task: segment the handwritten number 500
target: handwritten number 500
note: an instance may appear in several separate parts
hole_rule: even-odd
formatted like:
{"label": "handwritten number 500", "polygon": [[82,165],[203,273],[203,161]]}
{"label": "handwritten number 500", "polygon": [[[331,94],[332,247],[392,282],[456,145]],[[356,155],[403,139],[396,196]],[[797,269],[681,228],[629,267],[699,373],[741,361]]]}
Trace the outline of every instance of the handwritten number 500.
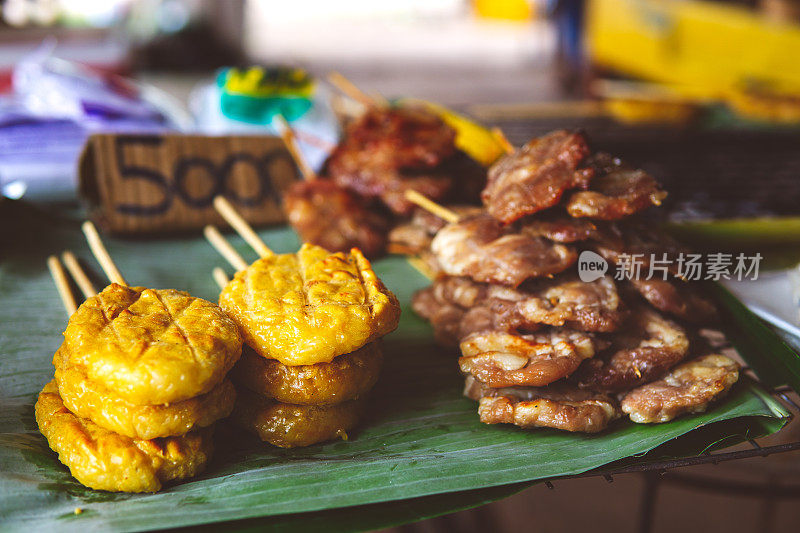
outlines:
{"label": "handwritten number 500", "polygon": [[[197,208],[205,208],[211,205],[214,197],[219,194],[225,194],[238,204],[249,206],[258,206],[268,197],[277,203],[281,200],[270,179],[268,170],[270,163],[277,159],[290,157],[281,149],[276,149],[267,153],[260,158],[248,153],[232,153],[219,165],[208,159],[196,156],[179,157],[173,166],[172,179],[164,175],[157,169],[130,164],[124,160],[125,145],[143,145],[155,148],[162,144],[163,138],[155,136],[125,136],[116,138],[115,148],[118,173],[123,180],[138,180],[146,182],[156,187],[163,197],[157,204],[146,206],[129,203],[118,204],[116,208],[118,212],[130,215],[143,216],[151,216],[165,213],[170,209],[176,196],[188,205]],[[249,196],[243,196],[230,187],[229,180],[235,165],[246,164],[253,168],[258,179],[258,188],[256,194]],[[199,170],[212,181],[207,193],[200,196],[192,196],[187,183],[190,173]]]}

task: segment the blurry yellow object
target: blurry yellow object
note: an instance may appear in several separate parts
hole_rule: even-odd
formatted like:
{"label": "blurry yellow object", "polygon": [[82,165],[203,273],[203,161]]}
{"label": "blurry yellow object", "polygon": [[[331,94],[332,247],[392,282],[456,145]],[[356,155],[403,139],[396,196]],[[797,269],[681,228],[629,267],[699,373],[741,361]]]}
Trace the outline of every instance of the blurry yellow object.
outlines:
{"label": "blurry yellow object", "polygon": [[524,0],[473,0],[473,4],[476,14],[482,18],[521,21],[530,20],[533,16],[533,12],[531,2]]}
{"label": "blurry yellow object", "polygon": [[621,122],[628,123],[659,123],[682,124],[687,122],[696,116],[699,106],[688,102],[647,100],[627,98],[611,98],[604,101],[604,106],[609,115]]}
{"label": "blurry yellow object", "polygon": [[756,120],[783,123],[800,123],[800,96],[744,90],[731,90],[726,99],[728,105],[739,115],[746,118]]}
{"label": "blurry yellow object", "polygon": [[784,92],[800,95],[800,26],[771,22],[747,9],[710,2],[665,0],[590,0],[587,13],[586,31],[590,54],[594,62],[642,78],[691,87],[696,94],[712,98],[724,97],[731,88],[754,82]]}
{"label": "blurry yellow object", "polygon": [[420,105],[426,107],[432,112],[436,114],[449,125],[456,130],[456,135],[455,146],[483,165],[488,166],[495,162],[505,151],[503,139],[499,138],[495,133],[471,120],[440,105],[427,101],[409,98],[401,100],[400,104]]}
{"label": "blurry yellow object", "polygon": [[696,116],[700,106],[707,99],[699,98],[695,95],[687,93],[684,88],[652,83],[611,80],[596,80],[592,86],[592,91],[598,96],[603,98],[602,102],[605,112],[620,122],[629,123],[659,123],[682,124],[688,122]]}

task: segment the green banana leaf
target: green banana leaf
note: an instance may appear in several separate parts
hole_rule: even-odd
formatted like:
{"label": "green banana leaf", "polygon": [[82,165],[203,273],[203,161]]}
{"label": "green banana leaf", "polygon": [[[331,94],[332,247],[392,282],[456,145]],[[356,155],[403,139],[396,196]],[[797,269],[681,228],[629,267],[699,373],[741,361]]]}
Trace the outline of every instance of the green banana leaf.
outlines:
{"label": "green banana leaf", "polygon": [[[376,262],[377,271],[405,306],[399,329],[385,340],[386,367],[373,393],[370,413],[349,440],[294,450],[275,449],[223,423],[217,430],[217,456],[202,476],[156,494],[134,495],[92,491],[74,481],[36,429],[32,406],[39,390],[52,376],[51,356],[58,346],[67,319],[45,265],[46,256],[70,248],[97,271],[75,220],[55,217],[15,202],[0,204],[0,486],[0,529],[156,529],[233,521],[240,528],[306,529],[323,526],[328,530],[361,530],[408,522],[486,503],[512,494],[538,480],[582,473],[594,469],[695,453],[779,430],[791,414],[757,385],[746,379],[709,412],[660,425],[637,425],[623,420],[599,435],[575,435],[549,430],[526,432],[507,426],[488,426],[478,423],[475,404],[461,396],[462,380],[457,371],[456,354],[435,347],[429,326],[407,309],[411,293],[429,282],[398,256]],[[109,250],[130,283],[177,288],[214,301],[217,291],[209,271],[224,262],[198,235],[128,241],[107,238]],[[298,244],[293,232],[283,228],[261,232],[267,243],[279,252],[295,250]],[[230,239],[246,257],[254,258],[239,238]]]}

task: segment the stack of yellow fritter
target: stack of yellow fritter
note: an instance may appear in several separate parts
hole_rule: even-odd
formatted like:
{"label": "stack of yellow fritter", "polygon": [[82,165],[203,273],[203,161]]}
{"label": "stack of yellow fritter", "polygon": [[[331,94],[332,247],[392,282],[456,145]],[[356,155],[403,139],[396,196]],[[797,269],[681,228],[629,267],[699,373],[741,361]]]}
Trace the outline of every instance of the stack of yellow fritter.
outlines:
{"label": "stack of yellow fritter", "polygon": [[238,327],[218,306],[176,290],[155,290],[111,284],[100,293],[86,300],[71,317],[64,333],[64,342],[54,356],[55,379],[45,386],[36,404],[36,419],[42,433],[77,480],[91,488],[113,491],[140,492],[158,491],[164,482],[191,477],[202,471],[212,452],[212,424],[229,415],[235,402],[235,390],[226,375],[240,357],[242,342]]}
{"label": "stack of yellow fritter", "polygon": [[306,244],[295,254],[268,255],[237,274],[220,294],[220,305],[240,326],[246,345],[241,359],[232,373],[239,394],[232,418],[244,428],[257,434],[262,440],[281,447],[305,446],[339,437],[346,438],[346,432],[356,424],[363,410],[364,396],[376,383],[382,362],[379,340],[397,326],[400,311],[397,300],[375,275],[369,262],[357,248],[348,253],[332,254],[320,247]]}

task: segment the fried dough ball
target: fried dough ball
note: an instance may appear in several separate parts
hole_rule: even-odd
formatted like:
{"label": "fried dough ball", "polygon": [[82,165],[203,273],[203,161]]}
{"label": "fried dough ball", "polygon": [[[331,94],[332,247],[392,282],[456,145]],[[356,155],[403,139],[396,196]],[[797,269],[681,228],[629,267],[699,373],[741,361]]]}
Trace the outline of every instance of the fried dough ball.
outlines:
{"label": "fried dough ball", "polygon": [[205,394],[182,401],[158,405],[135,405],[119,397],[105,387],[90,380],[82,367],[63,364],[64,356],[61,348],[54,357],[55,377],[59,393],[66,407],[77,416],[88,419],[106,429],[134,439],[148,439],[183,435],[194,429],[206,427],[220,419],[228,416],[233,408],[236,394],[232,383],[226,379]]}
{"label": "fried dough ball", "polygon": [[529,386],[541,387],[568,376],[577,369],[583,360],[593,357],[598,349],[598,342],[591,334],[562,328],[552,328],[532,334],[522,335],[499,331],[486,331],[470,335],[462,341],[460,346],[463,356],[459,360],[459,365],[462,372],[468,374],[492,387]]}
{"label": "fried dough ball", "polygon": [[247,269],[238,273],[220,294],[220,305],[241,328],[247,344],[263,357],[277,360],[286,365],[307,365],[330,362],[337,356],[348,353],[394,330],[398,324],[400,309],[397,299],[383,284],[373,271],[370,263],[356,247],[349,254],[339,253],[332,254],[318,246],[304,244],[297,253],[273,255],[258,260]]}
{"label": "fried dough ball", "polygon": [[579,389],[563,382],[540,388],[528,387],[516,387],[493,389],[469,376],[466,382],[464,395],[479,402],[479,414],[481,422],[488,424],[509,423],[525,429],[544,427],[573,432],[596,433],[606,428],[609,423],[620,417],[620,410],[615,400],[609,396]]}
{"label": "fried dough ball", "polygon": [[632,422],[643,423],[660,423],[669,421],[683,414],[704,412],[710,403],[724,396],[739,379],[739,365],[730,358],[717,354],[709,354],[683,364],[675,368],[662,379],[639,387],[626,394],[622,401],[622,411],[630,415]]}
{"label": "fried dough ball", "polygon": [[244,349],[242,357],[233,370],[231,375],[235,382],[265,397],[292,404],[313,405],[324,405],[338,403],[356,398],[368,391],[373,387],[378,378],[382,364],[382,354],[378,342],[372,342],[354,352],[337,357],[331,363],[320,363],[312,365],[288,366],[273,359],[265,359],[248,348]]}
{"label": "fried dough ball", "polygon": [[55,381],[51,381],[42,389],[35,407],[35,413],[37,424],[53,450],[58,453],[59,460],[69,468],[72,475],[82,484],[92,489],[123,492],[154,492],[159,490],[165,482],[193,477],[203,470],[212,453],[213,443],[211,429],[204,429],[181,436],[150,440],[132,439],[100,427],[89,420],[75,416],[64,405],[59,395]]}
{"label": "fried dough ball", "polygon": [[258,435],[260,439],[273,445],[285,448],[309,446],[318,443],[339,438],[346,440],[348,431],[357,425],[364,408],[364,399],[351,400],[333,405],[297,405],[278,402],[243,389],[239,394],[233,413],[232,419],[243,428]]}
{"label": "fried dough ball", "polygon": [[83,367],[90,380],[111,390],[118,396],[135,405],[153,405],[182,401],[208,392],[221,381],[240,356],[242,340],[237,325],[216,305],[178,290],[155,290],[111,284],[98,294],[86,300],[70,318],[64,336],[66,363]]}

